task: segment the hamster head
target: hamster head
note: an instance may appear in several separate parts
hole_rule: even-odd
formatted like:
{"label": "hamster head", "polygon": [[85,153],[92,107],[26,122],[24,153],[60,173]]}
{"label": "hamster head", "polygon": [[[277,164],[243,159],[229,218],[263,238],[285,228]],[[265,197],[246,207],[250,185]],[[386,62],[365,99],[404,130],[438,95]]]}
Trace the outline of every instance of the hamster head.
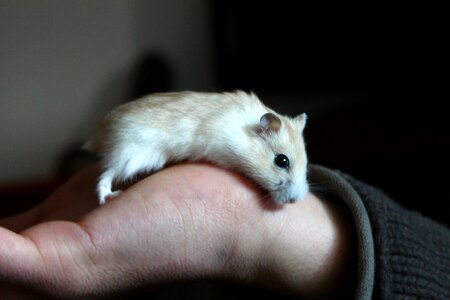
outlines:
{"label": "hamster head", "polygon": [[304,198],[308,191],[308,186],[306,178],[307,163],[307,159],[303,137],[303,131],[306,121],[306,115],[302,114],[293,119],[282,116],[278,116],[273,113],[266,113],[261,117],[259,126],[254,131],[255,134],[252,140],[250,153],[254,153],[251,157],[247,158],[248,171],[255,180],[265,189],[269,191],[273,199],[278,203],[282,204],[295,202]]}

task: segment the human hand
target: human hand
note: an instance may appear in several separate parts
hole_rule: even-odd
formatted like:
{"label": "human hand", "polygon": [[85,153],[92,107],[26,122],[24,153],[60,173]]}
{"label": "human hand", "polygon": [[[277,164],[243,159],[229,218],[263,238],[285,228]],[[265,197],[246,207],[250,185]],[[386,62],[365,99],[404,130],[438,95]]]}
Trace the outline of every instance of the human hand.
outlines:
{"label": "human hand", "polygon": [[98,168],[89,168],[76,175],[39,206],[19,216],[5,220],[0,223],[11,230],[0,227],[0,282],[29,287],[58,297],[69,298],[103,295],[140,286],[145,286],[174,281],[207,278],[223,278],[265,286],[299,295],[314,296],[335,293],[338,285],[347,278],[347,266],[352,259],[351,227],[337,207],[310,194],[300,203],[282,206],[276,206],[246,179],[234,173],[205,164],[184,164],[165,169],[134,184],[115,199],[98,208],[95,185],[99,172]]}

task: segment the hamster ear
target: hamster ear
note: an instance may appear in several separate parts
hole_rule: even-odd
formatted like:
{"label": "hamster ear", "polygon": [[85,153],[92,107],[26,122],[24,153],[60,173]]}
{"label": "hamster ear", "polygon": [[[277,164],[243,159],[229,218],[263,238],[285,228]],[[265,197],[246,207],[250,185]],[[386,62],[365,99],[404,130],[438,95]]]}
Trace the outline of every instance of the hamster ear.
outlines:
{"label": "hamster ear", "polygon": [[298,125],[301,131],[302,130],[303,130],[306,124],[307,118],[307,117],[306,113],[303,113],[294,118],[294,120]]}
{"label": "hamster ear", "polygon": [[260,125],[263,133],[274,132],[278,132],[281,126],[281,121],[275,114],[271,113],[265,113],[260,119]]}

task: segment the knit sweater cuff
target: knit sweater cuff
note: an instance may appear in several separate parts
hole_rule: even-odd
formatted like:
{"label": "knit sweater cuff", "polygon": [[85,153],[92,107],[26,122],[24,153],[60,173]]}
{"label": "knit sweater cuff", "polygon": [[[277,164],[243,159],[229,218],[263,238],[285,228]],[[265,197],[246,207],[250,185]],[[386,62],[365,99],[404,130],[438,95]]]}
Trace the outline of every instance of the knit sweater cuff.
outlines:
{"label": "knit sweater cuff", "polygon": [[314,186],[321,185],[333,193],[344,202],[350,211],[354,221],[357,239],[357,284],[355,292],[355,299],[371,299],[374,283],[375,266],[373,236],[368,214],[363,202],[358,193],[346,179],[335,172],[323,167],[315,165],[310,165],[308,172],[309,181]]}
{"label": "knit sweater cuff", "polygon": [[450,236],[448,228],[413,211],[408,210],[392,200],[381,191],[357,180],[347,175],[342,175],[360,195],[371,221],[371,225],[375,239],[376,268],[375,277],[375,292],[374,296],[378,299],[450,299]]}
{"label": "knit sweater cuff", "polygon": [[309,170],[310,182],[322,184],[335,193],[349,208],[352,214],[357,233],[358,255],[358,287],[356,293],[356,299],[421,299],[450,299],[450,233],[449,229],[417,213],[406,209],[393,201],[380,190],[359,181],[343,173],[312,165]]}

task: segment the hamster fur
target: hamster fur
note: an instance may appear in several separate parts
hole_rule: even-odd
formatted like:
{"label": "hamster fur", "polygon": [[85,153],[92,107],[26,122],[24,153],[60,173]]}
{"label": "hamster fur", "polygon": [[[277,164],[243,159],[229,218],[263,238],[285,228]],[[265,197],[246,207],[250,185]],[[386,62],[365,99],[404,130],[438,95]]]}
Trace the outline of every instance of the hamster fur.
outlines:
{"label": "hamster fur", "polygon": [[147,173],[156,171],[164,167],[167,162],[206,160],[223,167],[233,169],[246,175],[262,188],[268,191],[273,199],[280,204],[294,202],[303,198],[309,190],[306,178],[307,158],[302,134],[306,120],[305,113],[293,118],[280,115],[264,105],[254,94],[238,91],[222,93],[181,92],[153,94],[120,106],[108,114],[98,125],[89,141],[84,145],[85,149],[101,155],[104,170],[97,185],[97,190],[100,204],[104,204],[107,197],[118,195],[119,191],[112,191],[113,182],[126,180],[139,173]]}

